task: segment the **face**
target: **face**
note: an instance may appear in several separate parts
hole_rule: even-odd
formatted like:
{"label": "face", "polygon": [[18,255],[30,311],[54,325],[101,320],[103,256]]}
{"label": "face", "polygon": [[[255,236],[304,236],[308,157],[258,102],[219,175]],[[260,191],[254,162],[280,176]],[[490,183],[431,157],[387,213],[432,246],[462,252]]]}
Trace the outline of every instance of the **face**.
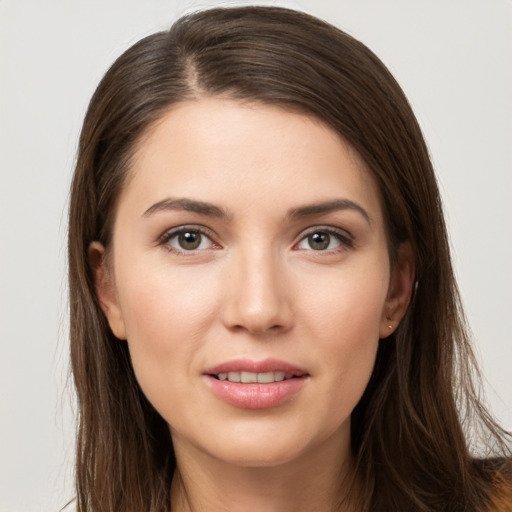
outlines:
{"label": "face", "polygon": [[280,464],[329,447],[349,445],[350,415],[370,379],[379,340],[393,331],[407,306],[412,266],[407,258],[390,270],[386,235],[377,187],[358,154],[331,129],[312,117],[271,107],[211,98],[176,104],[140,143],[129,179],[118,201],[110,258],[103,258],[103,247],[92,243],[89,254],[96,263],[96,284],[102,306],[115,335],[128,343],[135,374],[147,398],[168,423],[175,445],[230,463],[255,466]]}

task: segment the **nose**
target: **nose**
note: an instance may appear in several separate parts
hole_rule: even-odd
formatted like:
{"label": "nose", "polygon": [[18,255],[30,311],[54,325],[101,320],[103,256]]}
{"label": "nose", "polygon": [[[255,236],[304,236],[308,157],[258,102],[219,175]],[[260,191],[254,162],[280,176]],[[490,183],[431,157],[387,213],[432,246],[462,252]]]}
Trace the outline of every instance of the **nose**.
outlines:
{"label": "nose", "polygon": [[225,326],[231,330],[242,330],[257,335],[284,332],[291,328],[293,321],[290,281],[287,277],[286,266],[278,254],[274,254],[269,250],[256,251],[252,250],[243,252],[233,259],[228,271],[227,279],[225,283],[226,291],[223,313],[223,319]]}

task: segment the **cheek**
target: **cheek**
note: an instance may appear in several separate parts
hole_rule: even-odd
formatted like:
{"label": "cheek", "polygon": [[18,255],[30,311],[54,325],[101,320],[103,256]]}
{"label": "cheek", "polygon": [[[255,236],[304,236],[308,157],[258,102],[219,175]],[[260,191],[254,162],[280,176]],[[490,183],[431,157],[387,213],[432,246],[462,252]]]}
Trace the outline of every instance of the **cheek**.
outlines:
{"label": "cheek", "polygon": [[210,293],[211,287],[206,285],[205,280],[186,272],[170,272],[167,268],[155,269],[150,273],[138,273],[133,267],[122,282],[124,286],[119,291],[122,312],[125,320],[128,344],[135,373],[143,390],[151,397],[164,385],[181,386],[184,381],[183,377],[191,371],[194,357],[200,350],[206,334],[215,318],[215,293]]}
{"label": "cheek", "polygon": [[[148,343],[162,341],[167,346],[177,339],[187,342],[193,342],[210,323],[215,306],[215,294],[211,293],[214,279],[194,269],[176,270],[162,265],[161,268],[152,268],[150,272],[138,272],[134,267],[128,272],[122,282],[124,287],[118,291],[129,338],[136,340],[143,339]],[[189,335],[187,339],[182,339],[185,332]]]}
{"label": "cheek", "polygon": [[345,280],[340,277],[338,286],[329,286],[310,294],[308,302],[308,317],[316,346],[312,346],[318,359],[318,366],[321,370],[330,394],[327,406],[341,415],[350,414],[362,395],[373,370],[379,339],[379,328],[387,293],[387,274],[353,271]]}
{"label": "cheek", "polygon": [[388,290],[389,273],[384,270],[382,264],[377,261],[375,265],[366,265],[361,268],[351,268],[345,269],[336,275],[327,276],[323,283],[317,280],[306,288],[310,290],[304,302],[308,312],[308,316],[320,338],[332,341],[328,344],[335,352],[339,347],[339,340],[344,340],[351,345],[359,346],[369,340],[376,341],[379,337],[379,330]]}

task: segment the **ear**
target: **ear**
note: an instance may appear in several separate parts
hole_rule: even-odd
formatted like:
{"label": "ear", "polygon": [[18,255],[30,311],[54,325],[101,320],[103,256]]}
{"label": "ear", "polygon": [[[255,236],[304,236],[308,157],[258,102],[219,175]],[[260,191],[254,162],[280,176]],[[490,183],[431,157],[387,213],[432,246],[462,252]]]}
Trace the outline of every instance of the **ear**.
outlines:
{"label": "ear", "polygon": [[389,336],[396,330],[406,311],[410,301],[414,282],[415,270],[414,257],[412,248],[409,242],[403,242],[398,249],[396,261],[392,269],[387,296],[382,315],[379,335],[381,339]]}
{"label": "ear", "polygon": [[101,243],[97,242],[92,242],[89,247],[88,252],[89,259],[93,272],[94,281],[96,294],[101,307],[106,317],[112,331],[117,338],[126,340],[126,330],[122,312],[120,307],[114,282],[106,260],[105,249]]}

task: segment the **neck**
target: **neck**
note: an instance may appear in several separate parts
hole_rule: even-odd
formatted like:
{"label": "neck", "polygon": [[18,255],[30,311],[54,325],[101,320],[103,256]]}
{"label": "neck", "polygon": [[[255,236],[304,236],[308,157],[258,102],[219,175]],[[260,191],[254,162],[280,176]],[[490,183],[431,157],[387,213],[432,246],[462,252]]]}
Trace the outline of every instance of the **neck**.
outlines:
{"label": "neck", "polygon": [[260,467],[247,467],[230,464],[210,456],[191,446],[184,447],[181,443],[175,443],[177,469],[173,479],[171,492],[172,512],[245,512],[249,510],[256,512],[330,512],[351,512],[355,510],[349,487],[354,480],[352,461],[348,444],[333,446],[333,442],[328,442],[323,446],[304,454],[292,461],[276,465]]}

